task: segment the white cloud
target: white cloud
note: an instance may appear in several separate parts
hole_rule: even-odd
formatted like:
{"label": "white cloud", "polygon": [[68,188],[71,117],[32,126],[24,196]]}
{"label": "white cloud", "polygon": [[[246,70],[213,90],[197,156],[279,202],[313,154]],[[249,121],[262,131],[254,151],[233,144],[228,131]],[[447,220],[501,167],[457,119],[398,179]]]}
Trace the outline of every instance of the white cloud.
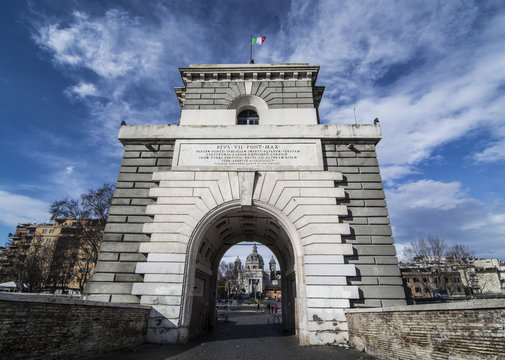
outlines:
{"label": "white cloud", "polygon": [[[388,1],[379,3],[370,1],[351,2],[319,1],[315,3],[301,0],[292,2],[291,10],[287,15],[283,32],[271,55],[281,57],[287,43],[292,54],[289,61],[307,61],[324,66],[330,72],[339,72],[343,70],[351,70],[357,74],[361,74],[371,80],[377,79],[386,72],[391,64],[401,64],[419,55],[420,50],[439,54],[446,52],[448,46],[466,37],[478,15],[478,6],[455,1],[439,3],[429,3],[421,1],[411,1],[407,3],[394,1]],[[288,42],[287,39],[301,39],[304,41]]]}
{"label": "white cloud", "polygon": [[404,250],[408,245],[409,244],[399,243],[398,242],[394,244],[397,253],[397,257],[400,262],[404,262],[408,260],[406,258],[404,255]]}
{"label": "white cloud", "polygon": [[43,201],[23,195],[13,193],[2,190],[0,190],[0,223],[1,223],[7,226],[14,227],[19,223],[25,223],[34,222],[38,223],[49,220],[50,216],[48,212],[49,204]]}
{"label": "white cloud", "polygon": [[461,184],[458,182],[445,183],[432,180],[418,180],[420,181],[410,182],[388,190],[388,194],[389,208],[398,211],[409,209],[438,209],[445,210],[452,209],[460,205],[467,200],[461,190]]}
{"label": "white cloud", "polygon": [[505,210],[501,204],[497,204],[497,207],[491,207],[476,199],[470,197],[462,190],[459,182],[444,183],[431,180],[420,180],[399,185],[386,191],[389,211],[393,228],[393,233],[398,244],[397,249],[401,255],[402,244],[429,235],[437,236],[451,244],[463,244],[474,250],[478,257],[497,257],[505,259]]}
{"label": "white cloud", "polygon": [[189,62],[192,57],[205,59],[206,47],[205,43],[197,43],[194,38],[206,34],[204,25],[191,21],[190,17],[175,13],[163,5],[157,5],[154,14],[155,19],[146,19],[118,9],[110,9],[101,16],[92,16],[84,12],[75,11],[68,21],[55,22],[53,18],[38,15],[44,20],[35,25],[36,30],[33,36],[36,43],[50,54],[55,65],[73,78],[77,79],[77,84],[66,89],[66,94],[73,98],[78,98],[90,108],[90,115],[86,129],[103,152],[110,155],[120,154],[119,145],[116,139],[120,123],[123,119],[129,124],[146,124],[173,123],[178,120],[179,106],[172,86],[181,83],[177,67]]}
{"label": "white cloud", "polygon": [[[502,50],[505,46],[504,15],[495,10],[500,4],[492,1],[484,6],[462,1],[433,2],[411,1],[407,3],[391,1],[381,2],[337,2],[328,0],[310,4],[300,0],[293,3],[280,35],[266,56],[270,60],[282,60],[286,53],[290,62],[309,62],[321,65],[320,82],[327,87],[320,108],[322,123],[354,123],[353,106],[359,123],[371,123],[376,116],[381,120],[383,138],[378,148],[381,165],[387,165],[385,180],[396,180],[416,172],[415,167],[432,156],[433,152],[441,146],[471,135],[476,131],[486,129],[496,137],[496,143],[475,156],[478,161],[492,161],[503,158],[505,151],[502,146],[505,141],[505,131],[496,131],[505,128],[505,93],[502,88],[505,81],[505,55]],[[289,39],[304,39],[295,42]]]}
{"label": "white cloud", "polygon": [[69,97],[73,97],[84,98],[88,96],[95,96],[99,93],[98,92],[94,84],[81,82],[77,85],[72,86],[68,88],[65,92]]}
{"label": "white cloud", "polygon": [[[403,244],[420,236],[437,235],[451,243],[463,243],[476,250],[480,256],[499,256],[505,259],[503,208],[492,208],[467,195],[460,182],[440,182],[427,179],[401,184],[405,177],[431,171],[427,167],[422,173],[417,166],[437,158],[443,160],[443,151],[434,155],[443,145],[478,134],[491,134],[491,141],[472,158],[479,162],[499,161],[505,159],[505,94],[502,87],[505,82],[505,56],[502,49],[505,45],[504,16],[497,11],[485,12],[474,4],[454,1],[441,3],[411,2],[407,4],[396,2],[375,3],[363,2],[344,3],[323,0],[310,7],[304,2],[295,3],[288,17],[282,38],[268,57],[282,60],[282,52],[291,52],[290,61],[303,61],[321,65],[319,82],[327,87],[320,108],[321,120],[328,123],[354,123],[353,106],[359,123],[371,123],[375,117],[380,117],[383,134],[378,150],[383,178],[391,188],[386,190],[391,219],[400,254]],[[454,158],[460,157],[462,162],[471,155],[471,149],[466,147]],[[291,43],[287,39],[304,38],[302,42]]]}
{"label": "white cloud", "polygon": [[[505,113],[505,93],[499,91],[499,82],[505,82],[505,68],[498,64],[505,63],[505,54],[492,67],[488,60],[487,55],[496,59],[496,55],[487,53],[483,50],[483,55],[471,65],[467,72],[460,74],[456,73],[452,79],[439,75],[444,72],[450,72],[448,68],[462,66],[453,58],[447,58],[447,63],[429,71],[425,69],[403,79],[401,86],[394,90],[394,95],[382,97],[369,97],[357,102],[356,106],[359,122],[371,123],[375,117],[379,117],[384,137],[378,147],[381,165],[394,166],[395,171],[403,168],[404,176],[412,173],[412,166],[416,165],[432,156],[433,151],[440,146],[467,136],[480,129],[489,129],[497,136],[504,136],[503,132],[491,130],[505,125],[505,119],[501,114]],[[505,149],[501,142],[476,156],[477,160],[483,161],[499,157],[505,153]],[[350,114],[346,112],[327,112],[326,121],[339,123],[349,122]],[[430,78],[430,83],[428,87],[420,81]],[[401,174],[396,171],[391,175],[395,178],[399,178]]]}
{"label": "white cloud", "polygon": [[492,162],[501,161],[505,160],[505,138],[504,140],[497,142],[483,150],[479,152],[474,155],[474,159],[478,162],[488,163]]}
{"label": "white cloud", "polygon": [[396,179],[400,179],[408,175],[414,174],[418,172],[411,166],[407,165],[387,165],[385,166],[381,166],[381,175],[384,182],[388,185],[392,185]]}
{"label": "white cloud", "polygon": [[140,25],[141,19],[131,16],[126,12],[115,9],[111,9],[102,17],[98,19],[91,18],[83,12],[75,11],[72,25],[68,27],[63,27],[58,24],[50,24],[40,28],[35,38],[38,43],[54,54],[54,61],[62,65],[86,68],[94,72],[101,77],[109,79],[125,75],[133,70],[137,72],[148,72],[155,67],[162,50],[162,44],[155,37],[141,36],[146,35]]}

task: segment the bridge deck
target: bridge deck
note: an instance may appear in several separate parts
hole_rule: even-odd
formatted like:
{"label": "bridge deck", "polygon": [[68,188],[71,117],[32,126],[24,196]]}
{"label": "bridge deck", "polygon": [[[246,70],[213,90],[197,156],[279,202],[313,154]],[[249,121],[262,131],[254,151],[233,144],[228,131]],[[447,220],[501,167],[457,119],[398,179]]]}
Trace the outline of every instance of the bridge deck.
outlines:
{"label": "bridge deck", "polygon": [[134,360],[189,359],[193,360],[226,359],[279,359],[299,360],[312,359],[329,360],[376,359],[355,350],[328,346],[314,346],[306,347],[300,346],[296,336],[283,334],[282,327],[279,323],[273,324],[268,322],[269,316],[264,312],[229,312],[227,322],[219,323],[212,332],[187,344],[167,345],[153,345],[147,344],[127,350],[105,354],[97,357],[89,358],[89,360]]}

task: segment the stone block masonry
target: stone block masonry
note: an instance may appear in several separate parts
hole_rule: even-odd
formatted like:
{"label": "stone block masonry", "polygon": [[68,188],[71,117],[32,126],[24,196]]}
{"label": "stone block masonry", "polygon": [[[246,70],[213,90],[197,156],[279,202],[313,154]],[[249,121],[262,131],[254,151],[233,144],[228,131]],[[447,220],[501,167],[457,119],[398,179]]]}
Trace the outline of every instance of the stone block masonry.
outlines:
{"label": "stone block masonry", "polygon": [[98,263],[93,276],[93,281],[89,283],[86,289],[86,299],[100,301],[109,301],[121,303],[140,303],[139,297],[131,294],[133,283],[143,281],[143,275],[135,273],[136,264],[146,261],[148,256],[138,251],[141,243],[150,241],[150,236],[142,231],[144,224],[153,222],[152,216],[146,215],[146,207],[155,202],[149,195],[149,190],[157,185],[152,180],[153,172],[170,170],[173,156],[174,141],[154,142],[139,144],[133,141],[124,144],[125,149],[104,235]]}
{"label": "stone block masonry", "polygon": [[404,292],[397,264],[396,251],[394,246],[382,182],[375,151],[375,143],[361,140],[323,140],[323,159],[326,170],[340,172],[343,176],[343,182],[338,185],[345,190],[346,198],[338,202],[343,205],[347,205],[348,214],[340,218],[342,222],[350,225],[350,234],[342,237],[342,242],[353,246],[354,254],[345,258],[346,262],[356,266],[357,274],[349,279],[350,284],[359,286],[360,299],[351,300],[352,307],[377,307],[399,305],[404,305]]}
{"label": "stone block masonry", "polygon": [[245,94],[254,95],[263,98],[271,109],[300,108],[315,108],[314,100],[318,101],[313,86],[317,76],[317,67],[300,64],[299,68],[295,70],[291,67],[276,66],[275,71],[261,65],[250,67],[249,71],[237,72],[235,67],[207,69],[200,66],[192,66],[180,69],[186,88],[176,88],[176,90],[182,109],[228,109],[232,101]]}
{"label": "stone block masonry", "polygon": [[[259,81],[255,82],[252,88],[251,94],[264,98],[269,107],[273,109],[280,108],[314,108],[313,96],[310,79],[306,80],[299,80],[291,82]],[[183,104],[183,109],[227,109],[232,100],[245,93],[244,81],[235,81],[233,82],[212,82],[208,83],[196,82],[189,83]]]}
{"label": "stone block masonry", "polygon": [[0,294],[0,359],[62,359],[85,357],[141,344],[145,341],[145,337],[150,307],[130,304],[115,304],[90,301],[74,300],[49,296],[21,294]]}
{"label": "stone block masonry", "polygon": [[[219,207],[238,202],[255,206],[269,206],[282,214],[292,226],[293,245],[298,247],[298,257],[284,245],[278,245],[287,258],[296,259],[298,274],[304,274],[299,283],[298,311],[305,344],[343,343],[347,341],[347,326],[344,309],[351,307],[369,307],[401,305],[405,302],[375,149],[381,130],[373,125],[364,126],[270,125],[246,127],[224,125],[205,131],[205,126],[122,126],[120,136],[125,152],[96,270],[85,291],[86,297],[93,300],[151,305],[158,312],[152,314],[147,334],[149,342],[161,343],[186,341],[188,320],[184,317],[189,308],[184,302],[192,295],[185,293],[185,285],[190,280],[188,266],[191,255],[188,247],[198,224],[220,223],[206,216]],[[203,169],[187,166],[180,168],[177,162],[177,143],[207,144],[207,139],[223,144],[231,143],[229,139],[270,144],[272,139],[282,142],[289,142],[302,132],[307,140],[321,152],[312,162],[319,168],[280,170],[253,166],[253,181],[249,187],[241,176],[245,174],[235,169]],[[209,244],[207,250],[202,253],[211,269],[211,258],[220,251],[220,244]],[[268,233],[268,227],[257,227],[256,232],[262,236]],[[221,239],[222,229],[208,239]],[[277,234],[272,241],[284,238]]]}
{"label": "stone block masonry", "polygon": [[349,339],[351,346],[383,359],[480,359],[505,359],[505,300],[499,300],[477,300],[466,302],[405,306],[377,309],[352,309],[346,310],[349,332]]}

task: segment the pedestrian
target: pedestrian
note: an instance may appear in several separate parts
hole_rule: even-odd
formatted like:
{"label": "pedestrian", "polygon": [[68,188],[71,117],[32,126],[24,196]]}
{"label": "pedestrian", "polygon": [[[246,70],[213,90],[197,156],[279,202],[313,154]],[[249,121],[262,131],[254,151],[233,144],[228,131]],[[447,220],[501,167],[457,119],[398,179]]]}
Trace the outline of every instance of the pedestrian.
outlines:
{"label": "pedestrian", "polygon": [[278,307],[276,303],[274,307],[275,314],[277,314]]}
{"label": "pedestrian", "polygon": [[267,309],[268,313],[270,313],[270,309],[271,309],[270,303],[267,304]]}

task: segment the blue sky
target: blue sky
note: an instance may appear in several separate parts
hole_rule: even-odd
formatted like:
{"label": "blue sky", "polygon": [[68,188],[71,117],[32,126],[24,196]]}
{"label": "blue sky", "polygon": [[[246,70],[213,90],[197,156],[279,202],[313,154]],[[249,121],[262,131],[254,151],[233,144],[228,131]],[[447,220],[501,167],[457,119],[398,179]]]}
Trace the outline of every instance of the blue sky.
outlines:
{"label": "blue sky", "polygon": [[182,84],[177,67],[197,63],[248,63],[250,36],[267,36],[265,43],[254,48],[256,63],[305,62],[321,66],[317,84],[327,86],[320,107],[321,123],[354,123],[354,106],[358,123],[369,123],[378,116],[384,133],[378,152],[394,234],[399,250],[411,240],[428,235],[439,236],[450,244],[461,243],[473,249],[477,256],[505,258],[505,5],[502,1],[198,1],[37,1],[5,0],[0,3],[0,37],[2,48],[0,59],[0,119],[2,163],[0,182],[0,245],[19,222],[50,220],[46,209],[52,201],[76,196],[105,182],[115,183],[122,152],[117,136],[121,119],[130,124],[165,124],[178,122],[179,107],[173,88]]}

